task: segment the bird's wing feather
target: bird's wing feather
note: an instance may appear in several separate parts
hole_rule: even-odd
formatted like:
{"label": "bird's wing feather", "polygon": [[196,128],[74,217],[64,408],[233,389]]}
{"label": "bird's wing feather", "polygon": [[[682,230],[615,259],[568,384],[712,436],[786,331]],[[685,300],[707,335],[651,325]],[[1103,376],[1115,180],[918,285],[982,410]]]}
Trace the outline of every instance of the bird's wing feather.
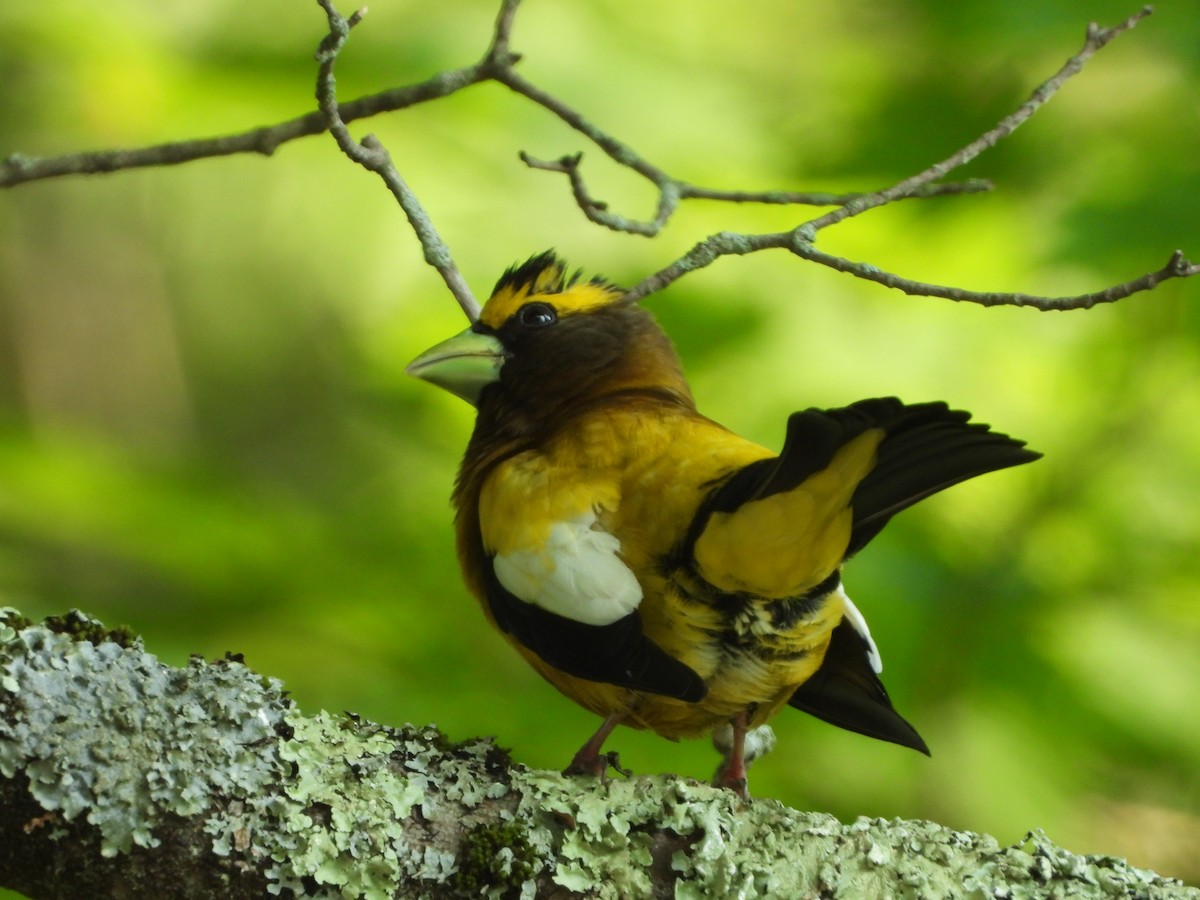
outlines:
{"label": "bird's wing feather", "polygon": [[[949,409],[944,403],[924,403],[880,412],[889,437],[880,445],[877,461],[855,492],[852,502],[854,513],[853,535],[846,552],[848,557],[857,552],[879,533],[893,515],[929,496],[955,484],[982,474],[1030,462],[1042,455],[1025,447],[1024,442],[994,431],[984,424],[968,422],[969,413]],[[854,405],[883,404],[889,401],[873,400]]]}
{"label": "bird's wing feather", "polygon": [[[737,472],[713,493],[693,524],[694,556],[701,574],[720,589],[737,588],[772,597],[780,591],[812,588],[871,540],[894,514],[947,487],[980,474],[1032,461],[1040,456],[1016,440],[969,421],[969,415],[940,403],[905,404],[895,398],[877,398],[830,410],[809,409],[790,416],[785,444],[778,458],[754,462]],[[818,671],[794,692],[789,704],[841,727],[928,753],[918,733],[895,711],[878,676],[880,660],[863,617],[845,597],[845,617],[833,632],[829,648]]]}
{"label": "bird's wing feather", "polygon": [[940,490],[977,475],[1034,460],[1040,456],[1019,441],[969,421],[969,413],[949,409],[944,403],[905,404],[895,397],[864,400],[847,407],[827,410],[809,409],[790,416],[785,443],[778,457],[756,461],[740,469],[714,492],[698,514],[692,528],[692,552],[703,577],[721,590],[746,591],[770,597],[801,593],[819,583],[845,559],[864,547],[896,513]]}
{"label": "bird's wing feather", "polygon": [[620,540],[599,526],[595,511],[587,510],[571,518],[550,523],[545,539],[539,544],[513,547],[494,556],[493,563],[497,579],[513,595],[546,611],[589,625],[608,625],[626,616],[638,607],[642,599],[642,589],[634,574],[620,558]]}
{"label": "bird's wing feather", "polygon": [[591,625],[551,612],[517,597],[500,583],[492,567],[487,567],[484,580],[487,602],[497,624],[525,647],[551,666],[575,677],[663,695],[690,702],[699,702],[709,691],[704,681],[694,670],[671,656],[644,635],[638,610],[605,625]]}
{"label": "bird's wing feather", "polygon": [[883,431],[865,427],[850,435],[835,420],[797,413],[789,423],[788,440],[780,457],[747,465],[715,493],[698,518],[702,526],[691,548],[700,575],[719,590],[776,598],[800,596],[826,579],[840,564],[849,541],[853,520],[849,499],[872,465]]}
{"label": "bird's wing feather", "polygon": [[602,526],[601,514],[620,500],[615,481],[594,475],[590,480],[577,471],[559,480],[543,458],[528,453],[500,465],[485,484],[480,497],[481,536],[488,562],[484,583],[489,606],[498,625],[551,666],[578,677],[666,695],[693,702],[703,698],[708,687],[694,671],[668,654],[644,635],[638,608],[644,595],[637,577],[621,558],[619,540]]}

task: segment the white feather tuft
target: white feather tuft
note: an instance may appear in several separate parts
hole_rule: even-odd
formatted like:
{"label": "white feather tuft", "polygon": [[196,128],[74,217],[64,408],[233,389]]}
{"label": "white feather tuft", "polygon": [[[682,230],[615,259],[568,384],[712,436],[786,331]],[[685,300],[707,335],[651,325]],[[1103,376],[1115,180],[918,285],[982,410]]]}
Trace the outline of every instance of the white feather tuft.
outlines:
{"label": "white feather tuft", "polygon": [[871,634],[865,618],[855,605],[839,586],[844,604],[844,617],[865,640],[868,646],[868,658],[873,670],[877,674],[881,673],[883,668],[880,654]]}
{"label": "white feather tuft", "polygon": [[498,555],[494,559],[494,570],[501,584],[518,598],[551,612],[590,625],[608,625],[629,614],[640,604],[643,595],[641,587],[633,573],[619,557],[620,543],[616,537],[598,527],[595,512],[590,510],[576,518],[553,524],[545,544],[541,547]]}

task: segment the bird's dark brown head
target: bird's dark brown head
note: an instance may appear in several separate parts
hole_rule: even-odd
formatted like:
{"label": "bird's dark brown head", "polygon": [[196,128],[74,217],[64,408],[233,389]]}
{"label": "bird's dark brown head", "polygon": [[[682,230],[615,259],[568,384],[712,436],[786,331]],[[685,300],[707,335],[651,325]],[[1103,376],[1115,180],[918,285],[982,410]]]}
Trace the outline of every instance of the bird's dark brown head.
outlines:
{"label": "bird's dark brown head", "polygon": [[499,279],[477,322],[468,331],[426,352],[410,365],[409,371],[453,391],[478,406],[481,424],[508,432],[525,433],[541,430],[583,408],[631,394],[653,394],[691,405],[691,397],[675,351],[651,315],[635,303],[624,300],[623,290],[599,278],[583,281],[579,272],[568,275],[566,265],[549,251],[509,269]]}

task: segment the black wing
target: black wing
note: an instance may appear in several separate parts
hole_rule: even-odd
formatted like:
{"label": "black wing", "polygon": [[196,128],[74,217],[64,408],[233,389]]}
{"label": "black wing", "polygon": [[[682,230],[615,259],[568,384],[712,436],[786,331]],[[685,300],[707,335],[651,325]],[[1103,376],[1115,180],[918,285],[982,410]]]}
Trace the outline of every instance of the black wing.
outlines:
{"label": "black wing", "polygon": [[553,613],[520,599],[505,588],[495,575],[492,561],[488,558],[485,568],[486,595],[493,616],[500,627],[551,666],[576,677],[672,697],[688,702],[699,702],[707,693],[707,684],[694,670],[670,655],[643,634],[640,613],[636,610],[608,625],[590,625]]}

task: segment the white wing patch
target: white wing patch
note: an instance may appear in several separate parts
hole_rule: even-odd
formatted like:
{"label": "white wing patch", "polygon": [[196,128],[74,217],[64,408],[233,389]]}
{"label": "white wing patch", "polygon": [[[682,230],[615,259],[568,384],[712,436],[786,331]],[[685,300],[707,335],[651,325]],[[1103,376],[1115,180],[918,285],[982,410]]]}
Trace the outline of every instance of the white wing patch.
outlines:
{"label": "white wing patch", "polygon": [[616,537],[598,527],[595,511],[590,510],[574,518],[553,524],[545,545],[532,549],[520,550],[495,556],[493,562],[496,575],[501,584],[518,598],[553,613],[590,625],[608,625],[629,614],[640,604],[643,594],[636,577],[619,557],[620,543]]}
{"label": "white wing patch", "polygon": [[844,618],[849,622],[856,632],[864,638],[868,646],[868,660],[873,670],[877,674],[882,672],[882,661],[877,647],[871,635],[866,620],[841,587],[839,587],[844,603]]}

